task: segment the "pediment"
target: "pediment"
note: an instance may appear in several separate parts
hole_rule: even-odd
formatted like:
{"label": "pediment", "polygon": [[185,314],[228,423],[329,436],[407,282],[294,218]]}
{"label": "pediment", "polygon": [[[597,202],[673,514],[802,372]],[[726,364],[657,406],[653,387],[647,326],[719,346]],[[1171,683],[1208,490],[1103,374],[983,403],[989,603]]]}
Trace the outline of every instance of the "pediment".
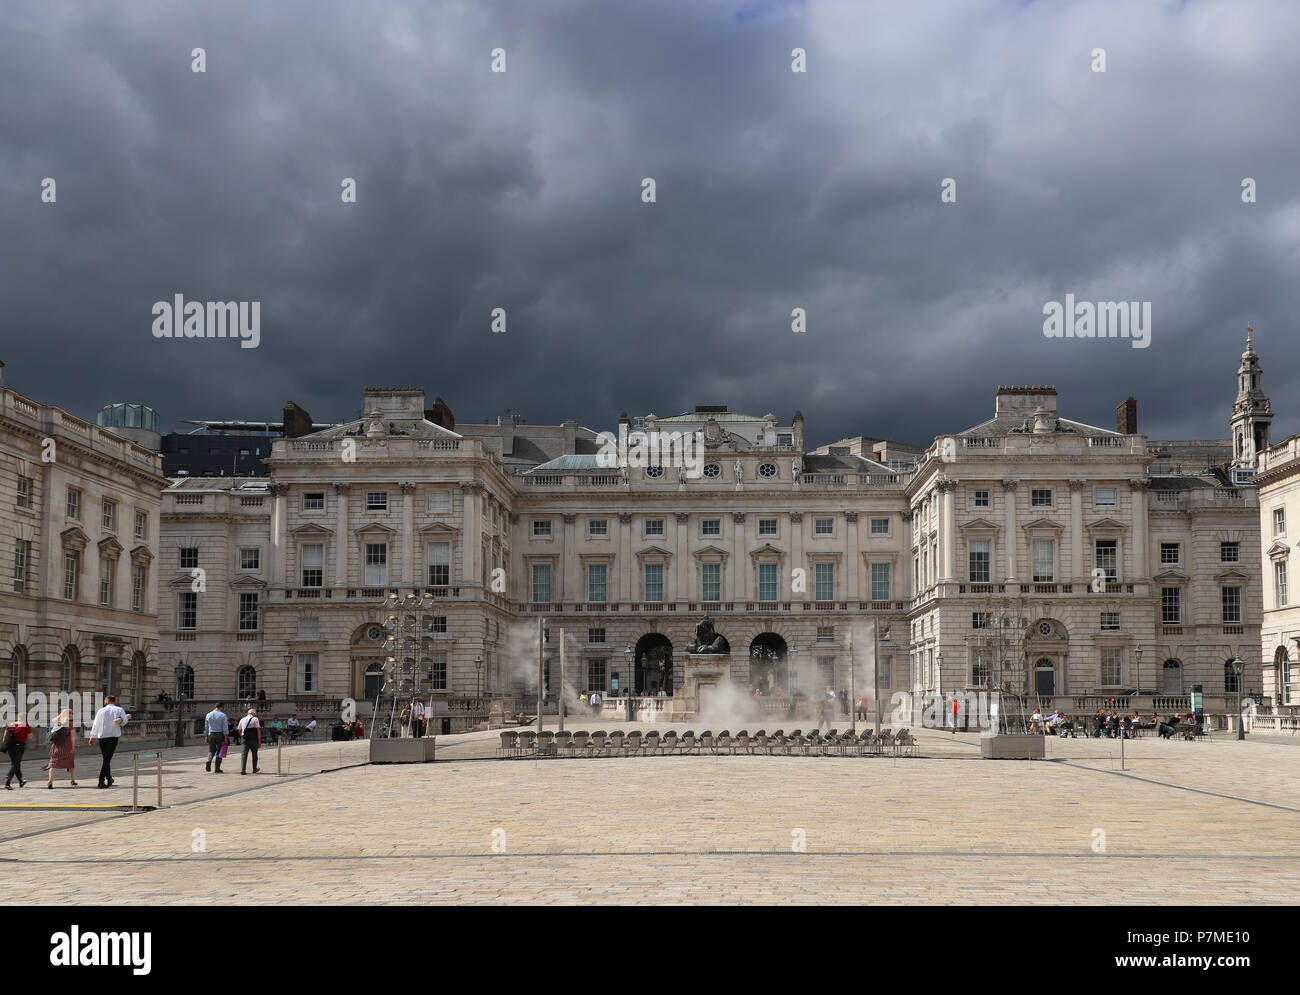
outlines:
{"label": "pediment", "polygon": [[1048,530],[1060,532],[1064,530],[1064,526],[1057,522],[1044,518],[1038,518],[1023,525],[1022,527],[1025,531],[1044,530]]}
{"label": "pediment", "polygon": [[123,547],[114,537],[110,536],[99,541],[98,545],[101,555],[116,557],[122,553]]}
{"label": "pediment", "polygon": [[673,555],[672,552],[658,545],[652,545],[637,551],[636,556],[640,558],[647,556],[659,556],[665,558],[669,558]]}
{"label": "pediment", "polygon": [[268,586],[266,582],[260,578],[247,574],[242,574],[232,580],[230,586],[236,588],[252,588],[263,589]]}
{"label": "pediment", "polygon": [[440,522],[436,522],[425,525],[417,531],[424,536],[437,535],[447,535],[445,536],[459,535],[460,530],[444,523]]}
{"label": "pediment", "polygon": [[786,555],[785,551],[778,548],[769,543],[765,544],[750,551],[750,557],[756,559],[762,557],[775,557],[782,558]]}
{"label": "pediment", "polygon": [[368,535],[396,535],[397,533],[395,529],[381,523],[371,523],[354,530],[354,534],[363,536]]}
{"label": "pediment", "polygon": [[308,523],[289,530],[289,534],[299,537],[311,537],[315,536],[322,537],[330,536],[334,535],[334,531],[314,523]]}
{"label": "pediment", "polygon": [[1266,555],[1274,559],[1281,559],[1289,556],[1289,548],[1288,544],[1280,540],[1275,540],[1266,551]]}
{"label": "pediment", "polygon": [[1000,527],[988,520],[983,518],[977,518],[957,526],[960,531],[998,531]]}
{"label": "pediment", "polygon": [[1125,531],[1130,527],[1126,524],[1113,518],[1107,517],[1092,522],[1085,525],[1085,529],[1089,531]]}
{"label": "pediment", "polygon": [[130,556],[133,561],[142,564],[146,564],[153,560],[153,555],[146,546],[141,545],[134,548],[130,551]]}
{"label": "pediment", "polygon": [[729,556],[729,551],[716,546],[711,545],[693,551],[692,555],[696,557],[715,556],[725,557]]}
{"label": "pediment", "polygon": [[60,533],[62,543],[66,546],[70,546],[78,549],[82,549],[87,545],[89,541],[87,536],[82,529],[76,526],[71,526]]}
{"label": "pediment", "polygon": [[1180,569],[1170,568],[1154,574],[1152,580],[1160,582],[1171,581],[1186,582],[1190,580],[1190,575]]}
{"label": "pediment", "polygon": [[1214,575],[1217,581],[1233,580],[1243,583],[1249,581],[1250,575],[1238,569],[1233,568],[1218,573]]}
{"label": "pediment", "polygon": [[190,590],[194,581],[192,574],[188,570],[177,573],[168,583],[168,587],[174,589],[182,589]]}

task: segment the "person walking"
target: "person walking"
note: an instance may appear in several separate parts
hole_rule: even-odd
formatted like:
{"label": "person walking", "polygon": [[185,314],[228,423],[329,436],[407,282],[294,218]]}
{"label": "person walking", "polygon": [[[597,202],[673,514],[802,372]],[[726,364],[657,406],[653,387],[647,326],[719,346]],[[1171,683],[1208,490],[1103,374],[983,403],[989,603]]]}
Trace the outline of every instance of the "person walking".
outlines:
{"label": "person walking", "polygon": [[59,713],[48,737],[49,747],[49,761],[44,768],[48,773],[47,788],[54,789],[54,772],[58,769],[66,769],[69,773],[70,785],[74,788],[78,786],[75,777],[75,730],[70,707]]}
{"label": "person walking", "polygon": [[240,721],[238,728],[242,742],[241,765],[241,775],[246,775],[249,756],[251,751],[253,768],[253,774],[259,773],[258,760],[258,750],[261,744],[261,734],[260,721],[257,716],[255,708],[249,708],[246,716]]}
{"label": "person walking", "polygon": [[412,735],[416,738],[420,738],[424,736],[426,729],[426,709],[424,704],[418,696],[411,701],[411,725]]}
{"label": "person walking", "polygon": [[98,788],[108,788],[114,785],[111,769],[112,759],[120,740],[124,726],[130,719],[130,715],[117,705],[113,695],[106,695],[105,705],[98,710],[93,721],[87,745],[93,747],[98,739],[102,760]]}
{"label": "person walking", "polygon": [[229,721],[224,709],[224,702],[218,702],[212,711],[205,716],[204,725],[205,736],[208,746],[208,757],[205,767],[205,771],[212,772],[215,759],[215,773],[222,773],[221,764],[224,755],[222,751],[229,739]]}
{"label": "person walking", "polygon": [[12,790],[12,781],[16,776],[20,788],[25,786],[26,782],[22,775],[21,764],[27,741],[31,738],[32,728],[27,722],[26,713],[19,713],[14,721],[6,726],[0,744],[0,751],[7,753],[10,759],[10,767],[5,780],[5,790]]}
{"label": "person walking", "polygon": [[952,725],[952,736],[956,734],[957,730],[959,710],[959,703],[958,698],[954,695],[951,705]]}

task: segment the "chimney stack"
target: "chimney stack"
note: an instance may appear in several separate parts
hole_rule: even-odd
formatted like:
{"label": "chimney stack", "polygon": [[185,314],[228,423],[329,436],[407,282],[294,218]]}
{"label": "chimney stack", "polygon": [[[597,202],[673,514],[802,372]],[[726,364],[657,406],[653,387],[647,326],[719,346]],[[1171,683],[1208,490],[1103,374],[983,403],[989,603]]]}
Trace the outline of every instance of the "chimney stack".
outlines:
{"label": "chimney stack", "polygon": [[576,451],[576,435],[577,421],[570,419],[562,423],[564,438],[564,455],[573,455]]}
{"label": "chimney stack", "polygon": [[298,438],[310,434],[313,426],[312,419],[309,413],[291,401],[286,403],[283,410],[284,437],[290,439]]}
{"label": "chimney stack", "polygon": [[1117,431],[1122,434],[1129,435],[1134,435],[1138,433],[1137,413],[1137,400],[1131,396],[1117,408]]}

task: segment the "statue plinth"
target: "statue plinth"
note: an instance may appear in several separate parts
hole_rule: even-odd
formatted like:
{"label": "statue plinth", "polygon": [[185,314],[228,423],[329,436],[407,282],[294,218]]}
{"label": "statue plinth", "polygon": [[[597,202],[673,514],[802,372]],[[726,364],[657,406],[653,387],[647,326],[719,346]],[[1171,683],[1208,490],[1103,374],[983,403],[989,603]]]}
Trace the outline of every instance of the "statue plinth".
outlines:
{"label": "statue plinth", "polygon": [[684,688],[674,690],[671,721],[686,721],[700,714],[703,704],[707,704],[710,694],[721,685],[731,684],[731,653],[700,654],[688,652],[683,659]]}

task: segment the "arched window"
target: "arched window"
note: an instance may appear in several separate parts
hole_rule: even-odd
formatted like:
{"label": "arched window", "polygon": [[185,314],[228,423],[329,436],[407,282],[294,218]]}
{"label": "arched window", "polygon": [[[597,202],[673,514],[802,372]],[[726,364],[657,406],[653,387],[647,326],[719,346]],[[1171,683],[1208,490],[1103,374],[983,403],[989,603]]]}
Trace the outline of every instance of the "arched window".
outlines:
{"label": "arched window", "polygon": [[1281,694],[1281,703],[1285,705],[1295,704],[1297,699],[1293,696],[1294,682],[1293,673],[1294,669],[1287,648],[1283,646],[1279,646],[1275,653],[1275,666]]}
{"label": "arched window", "polygon": [[240,700],[256,695],[256,669],[249,664],[240,668],[237,673],[237,696]]}
{"label": "arched window", "polygon": [[1035,664],[1035,691],[1041,697],[1055,696],[1055,670],[1053,661],[1049,658],[1043,657],[1037,660]]}
{"label": "arched window", "polygon": [[27,662],[27,655],[24,646],[18,645],[13,648],[10,655],[8,681],[5,687],[16,693],[19,687],[26,680]]}
{"label": "arched window", "polygon": [[1162,693],[1169,695],[1178,695],[1183,693],[1183,681],[1182,670],[1180,661],[1173,659],[1167,659],[1163,665],[1163,678]]}
{"label": "arched window", "polygon": [[142,703],[140,698],[144,671],[145,659],[143,652],[137,652],[133,655],[129,673],[129,683],[125,691],[125,700],[130,702],[138,708]]}
{"label": "arched window", "polygon": [[79,660],[79,656],[75,647],[70,645],[63,650],[61,661],[60,689],[65,692],[72,691],[76,670]]}
{"label": "arched window", "polygon": [[1225,661],[1223,670],[1224,674],[1224,684],[1225,694],[1234,695],[1241,689],[1240,682],[1234,662],[1235,658]]}

